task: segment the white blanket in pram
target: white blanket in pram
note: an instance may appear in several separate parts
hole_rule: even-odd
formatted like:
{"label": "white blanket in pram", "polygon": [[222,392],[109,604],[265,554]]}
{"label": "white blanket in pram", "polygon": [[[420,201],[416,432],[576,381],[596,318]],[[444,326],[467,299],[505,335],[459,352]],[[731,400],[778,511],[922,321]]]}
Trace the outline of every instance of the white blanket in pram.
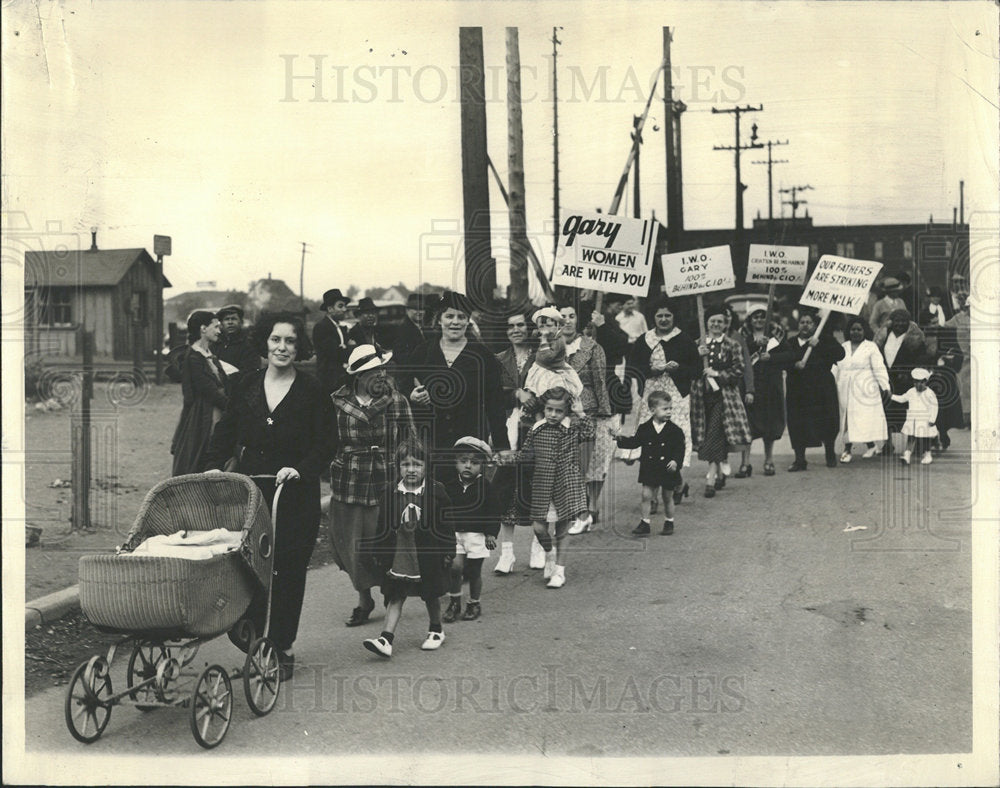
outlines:
{"label": "white blanket in pram", "polygon": [[130,555],[177,557],[183,559],[202,560],[221,554],[237,550],[241,540],[241,532],[220,528],[209,531],[179,531],[173,534],[153,536],[143,541]]}

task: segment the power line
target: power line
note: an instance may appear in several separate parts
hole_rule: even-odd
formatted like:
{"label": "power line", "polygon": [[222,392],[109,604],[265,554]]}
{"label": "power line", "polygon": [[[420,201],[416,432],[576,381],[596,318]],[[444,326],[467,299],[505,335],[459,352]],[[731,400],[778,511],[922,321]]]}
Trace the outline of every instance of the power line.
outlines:
{"label": "power line", "polygon": [[712,108],[712,114],[733,114],[735,119],[735,142],[733,146],[713,146],[713,150],[732,150],[735,154],[734,158],[736,175],[736,182],[735,195],[736,199],[735,238],[735,244],[737,248],[741,247],[743,231],[743,192],[747,187],[741,181],[740,151],[743,150],[764,148],[763,144],[757,142],[757,124],[752,124],[752,133],[749,145],[740,144],[740,118],[742,113],[763,111],[763,105],[755,107],[746,105],[724,109]]}
{"label": "power line", "polygon": [[772,197],[773,193],[772,178],[772,173],[773,165],[783,163],[788,163],[788,160],[776,160],[772,159],[772,146],[789,145],[788,140],[782,141],[772,141],[770,140],[765,143],[768,151],[768,157],[767,161],[754,161],[753,164],[766,164],[768,169],[768,204],[769,208],[768,221],[768,232],[769,242],[773,244],[773,202]]}

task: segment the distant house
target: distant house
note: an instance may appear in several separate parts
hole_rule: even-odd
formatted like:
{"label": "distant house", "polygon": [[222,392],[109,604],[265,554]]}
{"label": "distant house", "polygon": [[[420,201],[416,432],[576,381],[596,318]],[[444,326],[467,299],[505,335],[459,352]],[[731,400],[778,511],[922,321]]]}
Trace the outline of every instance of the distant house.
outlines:
{"label": "distant house", "polygon": [[260,279],[251,283],[248,290],[247,301],[248,317],[254,318],[262,312],[301,312],[302,305],[299,295],[295,294],[283,280],[268,279]]}
{"label": "distant house", "polygon": [[381,295],[381,300],[388,303],[405,304],[409,294],[406,289],[397,285],[387,288]]}
{"label": "distant house", "polygon": [[157,283],[157,263],[143,248],[98,250],[96,245],[87,251],[29,251],[25,253],[25,354],[47,357],[74,357],[83,354],[78,342],[79,328],[94,332],[94,357],[121,360],[132,360],[136,341],[141,346],[143,358],[151,358],[161,342],[162,328],[155,326],[155,310],[161,287],[172,287],[165,277]]}

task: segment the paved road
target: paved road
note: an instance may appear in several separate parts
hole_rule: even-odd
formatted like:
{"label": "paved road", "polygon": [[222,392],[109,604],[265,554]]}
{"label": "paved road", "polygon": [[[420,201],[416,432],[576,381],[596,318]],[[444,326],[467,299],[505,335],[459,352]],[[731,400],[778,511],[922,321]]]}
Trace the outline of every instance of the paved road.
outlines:
{"label": "paved road", "polygon": [[[952,452],[932,465],[908,467],[876,459],[827,470],[818,453],[806,474],[787,474],[788,449],[785,445],[777,476],[734,480],[713,500],[703,499],[692,468],[692,496],[678,508],[676,534],[637,540],[628,536],[639,512],[635,469],[616,463],[607,495],[618,516],[606,518],[601,531],[577,537],[564,589],[550,591],[526,564],[528,532],[520,533],[514,575],[486,578],[481,620],[447,625],[447,641],[437,653],[419,650],[427,626],[419,600],[407,603],[392,660],[381,660],[360,647],[362,638],[377,635],[381,618],[357,630],[342,626],[353,597],[346,576],[331,566],[310,573],[301,634],[295,648],[301,665],[271,716],[253,719],[239,691],[235,717],[219,752],[228,755],[343,755],[443,753],[596,756],[822,755],[963,752],[972,746],[969,432],[957,432]],[[143,712],[118,706],[102,739],[87,748],[71,739],[62,720],[63,689],[52,689],[27,702],[26,747],[32,753],[200,756],[183,710]],[[204,646],[194,665],[216,662],[235,667],[240,656],[224,637]],[[498,756],[486,765],[498,781],[517,778]],[[114,686],[123,687],[124,659],[118,659]],[[534,771],[532,782],[557,778]]]}

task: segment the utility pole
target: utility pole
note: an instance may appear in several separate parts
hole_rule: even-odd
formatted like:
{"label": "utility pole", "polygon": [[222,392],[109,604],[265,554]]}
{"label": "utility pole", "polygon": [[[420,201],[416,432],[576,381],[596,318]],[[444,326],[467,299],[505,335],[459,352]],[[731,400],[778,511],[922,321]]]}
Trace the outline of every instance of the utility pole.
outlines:
{"label": "utility pole", "polygon": [[794,235],[796,215],[799,205],[805,205],[809,201],[796,197],[800,191],[813,190],[812,185],[801,185],[780,189],[779,193],[791,195],[791,199],[782,201],[782,205],[790,205],[792,209],[792,216],[791,221],[793,240]]}
{"label": "utility pole", "polygon": [[643,142],[640,131],[640,124],[642,120],[642,116],[634,116],[633,121],[633,126],[634,130],[631,134],[635,147],[634,170],[633,197],[633,217],[641,220],[640,193],[640,147]]}
{"label": "utility pole", "polygon": [[304,297],[304,272],[305,256],[307,252],[307,246],[310,245],[305,242],[301,242],[302,246],[302,250],[300,268],[300,310],[303,315],[305,314]]}
{"label": "utility pole", "polygon": [[768,205],[769,209],[768,220],[768,239],[769,243],[773,243],[774,239],[773,214],[773,192],[772,169],[774,164],[788,163],[788,160],[776,160],[772,159],[772,146],[788,145],[790,141],[772,141],[770,140],[765,143],[768,151],[768,157],[767,161],[754,161],[753,164],[766,164],[768,173]]}
{"label": "utility pole", "polygon": [[553,144],[554,151],[553,204],[553,217],[554,221],[553,230],[553,266],[558,252],[560,233],[559,179],[559,143],[558,120],[557,65],[557,47],[561,42],[557,37],[557,32],[562,27],[553,27],[552,41],[553,45]]}
{"label": "utility pole", "polygon": [[737,256],[741,254],[740,250],[742,245],[744,224],[743,219],[743,192],[747,188],[741,179],[740,154],[741,150],[756,149],[764,148],[763,144],[757,142],[757,125],[753,124],[750,144],[742,145],[740,141],[740,118],[743,113],[762,111],[763,105],[755,107],[747,105],[724,109],[719,109],[714,107],[710,110],[714,114],[733,114],[735,118],[735,140],[733,146],[714,146],[712,150],[731,150],[735,152],[736,188],[735,192],[736,212],[734,241]]}
{"label": "utility pole", "polygon": [[506,27],[506,59],[508,88],[507,92],[508,114],[508,163],[510,247],[510,264],[509,271],[510,281],[509,304],[521,306],[528,300],[528,278],[526,216],[523,151],[521,92],[518,27]]}
{"label": "utility pole", "polygon": [[491,224],[489,210],[489,187],[483,35],[481,27],[459,27],[460,80],[460,103],[464,234],[465,279],[466,294],[475,305],[481,308],[488,303],[495,288],[495,266],[491,252]]}
{"label": "utility pole", "polygon": [[672,40],[671,28],[663,26],[663,51],[665,75],[664,106],[668,127],[665,133],[666,188],[667,194],[667,246],[669,251],[676,251],[680,248],[683,225],[682,170],[681,163],[681,114],[688,107],[681,101],[672,98],[672,80],[670,47]]}

